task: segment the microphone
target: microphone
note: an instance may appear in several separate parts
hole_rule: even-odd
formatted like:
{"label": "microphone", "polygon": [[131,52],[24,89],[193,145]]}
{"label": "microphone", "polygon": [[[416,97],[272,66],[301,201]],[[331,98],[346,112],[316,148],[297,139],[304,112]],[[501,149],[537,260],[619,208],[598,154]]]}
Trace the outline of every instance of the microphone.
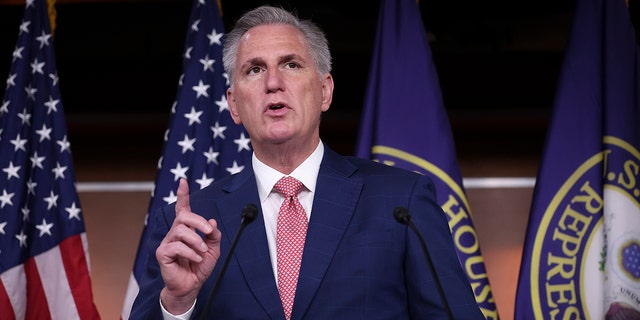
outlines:
{"label": "microphone", "polygon": [[245,227],[249,224],[255,220],[258,214],[258,209],[256,205],[251,203],[244,207],[241,213],[241,223],[239,228],[234,238],[228,253],[225,259],[215,283],[206,303],[205,308],[202,313],[200,319],[203,320],[205,319],[208,312],[209,308],[218,289],[231,257],[237,244],[241,234]]}
{"label": "microphone", "polygon": [[425,242],[421,234],[417,228],[412,221],[411,215],[408,209],[404,207],[399,206],[394,209],[393,213],[395,220],[402,224],[407,225],[413,230],[418,237],[424,253],[428,263],[433,277],[436,283],[437,289],[446,310],[449,319],[454,320],[454,318],[451,309],[445,296],[443,288],[439,278],[436,273],[436,271],[430,254],[428,250]]}

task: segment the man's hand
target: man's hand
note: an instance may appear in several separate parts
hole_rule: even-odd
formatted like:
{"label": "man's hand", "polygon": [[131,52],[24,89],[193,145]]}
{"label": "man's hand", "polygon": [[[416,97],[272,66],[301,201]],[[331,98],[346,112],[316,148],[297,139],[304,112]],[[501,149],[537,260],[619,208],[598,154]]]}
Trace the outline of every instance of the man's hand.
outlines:
{"label": "man's hand", "polygon": [[[212,219],[208,221],[201,216],[191,211],[188,184],[185,179],[181,179],[177,190],[176,217],[171,228],[156,250],[156,258],[160,266],[162,276],[165,286],[160,295],[162,303],[166,310],[173,314],[181,314],[185,312],[193,305],[200,289],[211,273],[220,256],[220,247],[221,233],[218,229],[216,221]],[[205,235],[204,239],[195,232],[200,232]]]}

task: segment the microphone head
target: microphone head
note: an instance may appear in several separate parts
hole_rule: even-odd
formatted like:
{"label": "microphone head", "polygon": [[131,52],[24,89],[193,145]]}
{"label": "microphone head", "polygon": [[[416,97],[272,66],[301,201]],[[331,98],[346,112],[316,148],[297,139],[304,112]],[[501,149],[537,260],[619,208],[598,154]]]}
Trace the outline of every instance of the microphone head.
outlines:
{"label": "microphone head", "polygon": [[404,207],[400,206],[394,209],[393,213],[396,220],[397,221],[402,224],[408,224],[411,220],[411,215],[408,209]]}
{"label": "microphone head", "polygon": [[247,225],[255,220],[258,214],[258,209],[256,205],[252,203],[246,205],[243,209],[241,214],[241,218],[242,224]]}

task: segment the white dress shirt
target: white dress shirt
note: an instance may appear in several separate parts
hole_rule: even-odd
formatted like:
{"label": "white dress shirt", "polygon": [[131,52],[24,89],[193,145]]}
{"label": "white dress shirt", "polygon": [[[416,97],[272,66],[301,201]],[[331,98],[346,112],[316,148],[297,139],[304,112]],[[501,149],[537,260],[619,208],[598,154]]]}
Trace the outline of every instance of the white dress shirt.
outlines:
{"label": "white dress shirt", "polygon": [[[277,258],[276,245],[277,221],[280,207],[284,200],[284,196],[273,189],[278,180],[286,176],[274,169],[269,167],[256,158],[255,153],[252,159],[252,163],[255,174],[262,211],[271,261],[275,279],[277,279]],[[316,183],[320,165],[324,152],[324,147],[321,142],[313,153],[289,175],[302,182],[305,187],[297,196],[309,220],[312,210],[312,205],[316,187]]]}
{"label": "white dress shirt", "polygon": [[[255,174],[257,187],[263,215],[266,234],[274,278],[277,279],[277,253],[276,246],[277,220],[280,207],[284,200],[284,196],[272,189],[278,181],[285,175],[265,164],[256,157],[254,152],[252,159],[252,166]],[[305,188],[298,194],[298,198],[301,204],[304,209],[308,219],[310,219],[320,165],[324,154],[324,146],[321,140],[313,153],[289,175],[302,182]],[[185,320],[189,319],[194,310],[195,304],[185,313],[180,315],[173,315],[167,312],[160,301],[164,320]]]}

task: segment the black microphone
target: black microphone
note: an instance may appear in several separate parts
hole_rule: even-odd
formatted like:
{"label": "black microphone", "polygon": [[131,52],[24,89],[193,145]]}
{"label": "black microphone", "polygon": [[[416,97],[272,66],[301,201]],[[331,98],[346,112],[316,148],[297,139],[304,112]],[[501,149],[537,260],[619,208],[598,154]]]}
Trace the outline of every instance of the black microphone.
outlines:
{"label": "black microphone", "polygon": [[249,224],[255,220],[258,214],[258,207],[254,204],[247,204],[243,209],[241,215],[241,224],[234,238],[228,253],[225,259],[215,283],[206,303],[205,308],[202,313],[200,319],[204,320],[207,314],[212,301],[218,288],[220,284],[234,250],[237,244],[241,234],[245,227]]}
{"label": "black microphone", "polygon": [[411,215],[408,209],[404,207],[399,206],[394,209],[393,213],[395,218],[398,222],[402,224],[407,225],[413,230],[418,237],[428,263],[431,270],[432,276],[435,280],[438,291],[448,315],[449,319],[453,320],[454,318],[451,309],[445,296],[443,288],[439,278],[436,273],[436,271],[430,254],[428,250],[425,242],[421,234],[417,228],[412,221]]}

